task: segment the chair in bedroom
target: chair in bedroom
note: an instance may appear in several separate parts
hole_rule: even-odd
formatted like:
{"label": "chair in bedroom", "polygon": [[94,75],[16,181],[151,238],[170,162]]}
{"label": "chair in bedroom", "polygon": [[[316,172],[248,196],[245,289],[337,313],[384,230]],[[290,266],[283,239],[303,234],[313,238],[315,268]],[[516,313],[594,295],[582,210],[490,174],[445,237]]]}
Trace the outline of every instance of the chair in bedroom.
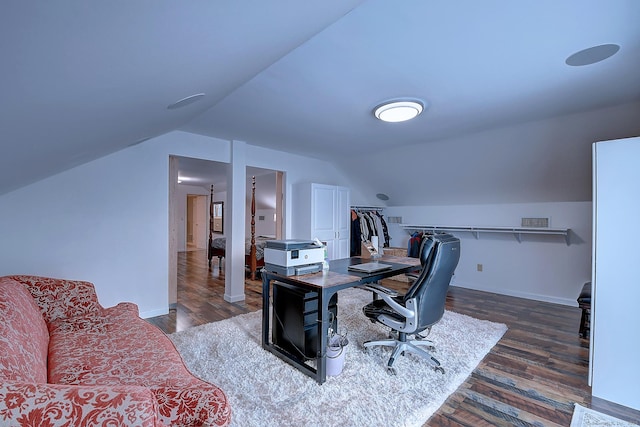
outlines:
{"label": "chair in bedroom", "polygon": [[420,258],[424,256],[425,262],[419,275],[404,295],[375,284],[365,286],[365,288],[372,291],[380,298],[363,307],[364,314],[373,322],[378,322],[392,329],[392,333],[389,339],[363,342],[365,349],[375,346],[394,347],[387,365],[388,373],[395,375],[396,371],[393,365],[398,356],[407,353],[412,353],[426,359],[436,371],[445,372],[439,361],[427,351],[435,348],[433,343],[420,333],[425,332],[429,333],[433,325],[440,321],[444,313],[447,292],[460,255],[460,240],[449,234],[443,233],[425,237],[421,245]]}

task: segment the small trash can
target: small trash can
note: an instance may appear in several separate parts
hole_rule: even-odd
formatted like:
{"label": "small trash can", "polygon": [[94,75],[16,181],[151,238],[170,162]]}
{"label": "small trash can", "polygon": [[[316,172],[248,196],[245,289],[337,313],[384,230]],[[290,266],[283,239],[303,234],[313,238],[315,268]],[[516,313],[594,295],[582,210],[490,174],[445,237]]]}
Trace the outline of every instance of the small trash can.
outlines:
{"label": "small trash can", "polygon": [[346,349],[348,342],[347,336],[336,335],[332,335],[329,339],[327,346],[326,359],[326,374],[329,376],[338,376],[342,371],[344,366]]}

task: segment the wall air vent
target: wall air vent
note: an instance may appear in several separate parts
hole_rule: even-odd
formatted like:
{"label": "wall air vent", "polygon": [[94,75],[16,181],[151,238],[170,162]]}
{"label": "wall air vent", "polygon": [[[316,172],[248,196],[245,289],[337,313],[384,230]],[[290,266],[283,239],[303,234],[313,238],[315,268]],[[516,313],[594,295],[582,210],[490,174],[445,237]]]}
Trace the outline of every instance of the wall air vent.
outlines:
{"label": "wall air vent", "polygon": [[521,218],[521,227],[543,228],[549,228],[550,218]]}

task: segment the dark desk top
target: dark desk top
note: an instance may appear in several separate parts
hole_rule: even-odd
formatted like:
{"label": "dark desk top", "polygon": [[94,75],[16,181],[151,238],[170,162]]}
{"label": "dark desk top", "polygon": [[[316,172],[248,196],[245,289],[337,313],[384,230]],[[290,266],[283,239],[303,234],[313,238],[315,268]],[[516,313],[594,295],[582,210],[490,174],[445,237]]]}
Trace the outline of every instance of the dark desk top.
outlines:
{"label": "dark desk top", "polygon": [[[385,255],[376,260],[382,263],[392,265],[391,269],[385,270],[370,274],[356,272],[347,270],[349,266],[357,264],[375,261],[370,259],[364,259],[359,257],[355,257],[335,260],[330,261],[330,269],[327,273],[319,272],[310,274],[286,277],[287,281],[292,281],[320,288],[326,288],[350,284],[370,282],[379,280],[415,270],[420,264],[419,258],[389,256],[391,255]],[[271,273],[267,274],[278,276],[277,274]]]}

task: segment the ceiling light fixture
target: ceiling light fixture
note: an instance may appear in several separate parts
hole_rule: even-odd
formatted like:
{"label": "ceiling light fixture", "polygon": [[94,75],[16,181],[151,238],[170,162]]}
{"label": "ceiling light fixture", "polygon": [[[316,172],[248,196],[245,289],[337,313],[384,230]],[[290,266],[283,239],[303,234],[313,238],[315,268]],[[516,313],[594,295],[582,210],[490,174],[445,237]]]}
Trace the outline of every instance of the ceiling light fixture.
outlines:
{"label": "ceiling light fixture", "polygon": [[171,110],[181,108],[191,104],[198,101],[202,99],[205,95],[204,93],[199,93],[197,94],[191,95],[181,99],[167,106],[168,107],[166,108]]}
{"label": "ceiling light fixture", "polygon": [[378,106],[374,109],[374,116],[380,120],[387,122],[403,122],[414,118],[421,114],[424,108],[424,102],[417,100],[390,100]]}
{"label": "ceiling light fixture", "polygon": [[612,56],[618,52],[620,48],[620,46],[616,44],[602,44],[604,45],[595,46],[579,51],[569,56],[565,61],[566,64],[570,66],[581,66],[590,65],[604,60]]}

